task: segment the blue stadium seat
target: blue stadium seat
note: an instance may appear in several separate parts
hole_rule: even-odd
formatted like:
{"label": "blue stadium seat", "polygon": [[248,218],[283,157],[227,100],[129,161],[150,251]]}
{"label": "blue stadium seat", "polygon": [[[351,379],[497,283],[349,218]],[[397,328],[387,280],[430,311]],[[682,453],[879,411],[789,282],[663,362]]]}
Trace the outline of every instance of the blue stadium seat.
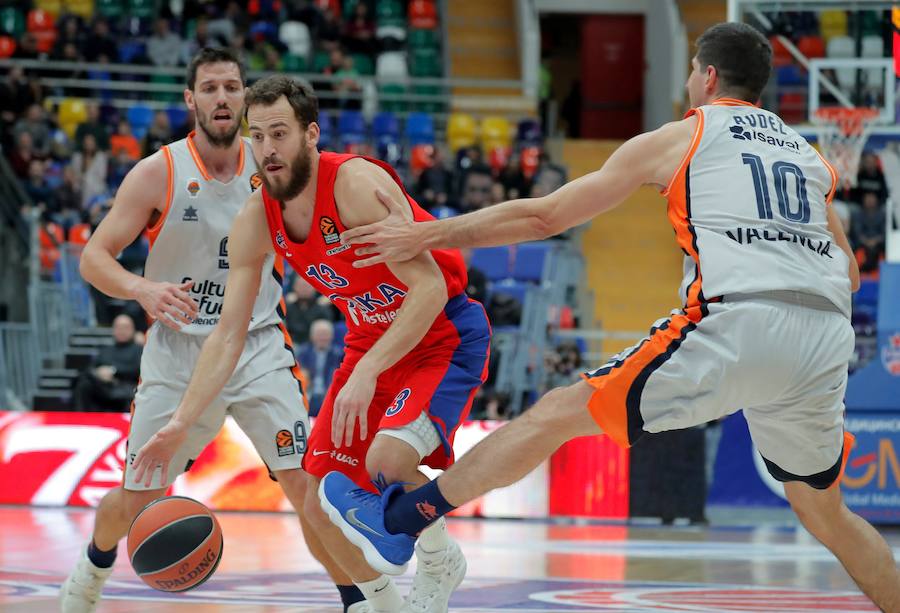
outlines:
{"label": "blue stadium seat", "polygon": [[446,206],[440,206],[435,208],[430,211],[433,216],[438,219],[444,219],[457,216],[460,213],[454,208]]}
{"label": "blue stadium seat", "polygon": [[118,50],[118,58],[120,62],[126,64],[131,63],[135,60],[145,56],[146,52],[146,46],[143,42],[126,39],[120,43]]}
{"label": "blue stadium seat", "polygon": [[482,271],[489,280],[494,281],[508,278],[510,275],[510,251],[508,247],[503,246],[472,249],[470,264],[472,267]]}
{"label": "blue stadium seat", "polygon": [[536,119],[527,118],[520,121],[517,126],[517,132],[516,141],[519,147],[531,147],[540,146],[543,140],[543,136],[540,124]]}
{"label": "blue stadium seat", "polygon": [[348,329],[348,327],[345,321],[334,322],[334,334],[333,345],[342,348],[344,347],[344,339]]}
{"label": "blue stadium seat", "polygon": [[433,121],[431,115],[424,113],[414,112],[409,114],[406,125],[406,136],[411,145],[426,144],[434,144],[435,140]]}
{"label": "blue stadium seat", "polygon": [[342,145],[355,144],[366,141],[367,131],[365,119],[360,111],[346,110],[340,113],[338,120],[338,131]]}
{"label": "blue stadium seat", "polygon": [[861,279],[860,288],[854,295],[854,305],[874,307],[877,308],[878,303],[879,283],[877,280],[869,279]]}
{"label": "blue stadium seat", "polygon": [[793,64],[788,65],[777,68],[777,84],[780,86],[796,86],[807,85],[808,79],[803,70],[799,65]]}
{"label": "blue stadium seat", "polygon": [[178,130],[182,126],[184,125],[188,117],[188,110],[181,106],[173,106],[166,109],[170,125],[173,132]]}
{"label": "blue stadium seat", "polygon": [[391,112],[382,112],[375,115],[372,123],[373,133],[377,143],[380,145],[383,143],[397,143],[400,139],[400,129],[398,116]]}
{"label": "blue stadium seat", "polygon": [[331,115],[325,111],[319,111],[318,120],[318,124],[320,129],[319,148],[321,150],[330,148],[333,134],[333,125]]}
{"label": "blue stadium seat", "polygon": [[491,290],[491,295],[502,294],[506,294],[516,299],[520,305],[524,306],[526,294],[531,285],[527,283],[517,281],[513,279],[505,279],[492,285]]}
{"label": "blue stadium seat", "polygon": [[139,105],[128,108],[127,115],[128,122],[131,126],[133,134],[138,140],[142,139],[153,120],[154,112],[150,107]]}
{"label": "blue stadium seat", "polygon": [[541,242],[521,244],[517,248],[514,267],[512,276],[516,279],[522,281],[532,281],[536,282],[541,281],[546,257],[551,245]]}

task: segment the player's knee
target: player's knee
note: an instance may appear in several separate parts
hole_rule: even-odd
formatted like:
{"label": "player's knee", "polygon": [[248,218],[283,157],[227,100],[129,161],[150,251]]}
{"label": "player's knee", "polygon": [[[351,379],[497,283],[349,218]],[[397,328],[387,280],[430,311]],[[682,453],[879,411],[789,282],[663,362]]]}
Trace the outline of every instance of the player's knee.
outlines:
{"label": "player's knee", "polygon": [[318,479],[310,478],[306,491],[303,510],[305,518],[313,528],[329,527],[329,520],[321,506],[318,494]]}
{"label": "player's knee", "polygon": [[838,526],[846,509],[841,500],[839,490],[817,490],[801,482],[790,482],[785,484],[785,492],[792,509],[800,521],[808,531],[820,540],[827,541],[830,535]]}
{"label": "player's knee", "polygon": [[290,501],[305,501],[310,476],[299,468],[297,469],[275,471],[275,476],[280,486]]}
{"label": "player's knee", "polygon": [[366,468],[368,473],[373,480],[382,475],[387,483],[402,482],[409,482],[415,480],[418,473],[419,454],[409,443],[387,435],[378,435],[366,455]]}

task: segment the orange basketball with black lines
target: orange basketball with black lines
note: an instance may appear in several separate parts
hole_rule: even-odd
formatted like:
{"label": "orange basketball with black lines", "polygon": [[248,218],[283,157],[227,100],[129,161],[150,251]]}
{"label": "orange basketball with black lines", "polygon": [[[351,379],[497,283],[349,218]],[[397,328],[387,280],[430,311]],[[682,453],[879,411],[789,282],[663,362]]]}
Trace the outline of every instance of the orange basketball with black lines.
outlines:
{"label": "orange basketball with black lines", "polygon": [[144,582],[155,589],[166,592],[181,592],[195,588],[211,577],[220,563],[223,547],[223,535],[217,519],[205,505],[190,498],[178,496],[171,496],[161,498],[147,505],[134,520],[129,530],[127,544],[129,558],[136,573]]}
{"label": "orange basketball with black lines", "polygon": [[276,435],[276,445],[280,448],[293,446],[293,437],[291,433],[287,430],[279,430]]}

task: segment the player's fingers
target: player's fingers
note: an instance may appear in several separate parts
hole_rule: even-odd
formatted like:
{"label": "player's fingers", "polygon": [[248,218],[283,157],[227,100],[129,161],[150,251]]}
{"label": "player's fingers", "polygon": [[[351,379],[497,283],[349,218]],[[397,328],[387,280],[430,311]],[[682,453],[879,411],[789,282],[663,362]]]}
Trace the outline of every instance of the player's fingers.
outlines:
{"label": "player's fingers", "polygon": [[194,283],[192,280],[188,280],[177,286],[180,290],[187,292],[191,289]]}
{"label": "player's fingers", "polygon": [[370,225],[347,229],[340,236],[342,244],[357,244],[371,242],[367,240],[372,231]]}
{"label": "player's fingers", "polygon": [[132,464],[132,466],[134,473],[134,482],[139,483],[142,479],[144,471],[143,456],[139,453]]}
{"label": "player's fingers", "polygon": [[189,319],[178,308],[168,304],[166,304],[161,307],[161,311],[166,314],[170,316],[176,321],[185,324],[191,323]]}
{"label": "player's fingers", "polygon": [[346,419],[345,426],[345,437],[346,446],[348,447],[352,446],[355,426],[356,420],[356,416],[351,413],[351,417],[348,419]]}
{"label": "player's fingers", "polygon": [[384,263],[387,259],[385,254],[381,253],[376,255],[375,256],[360,260],[355,260],[352,265],[356,268],[362,268]]}
{"label": "player's fingers", "polygon": [[154,462],[151,460],[147,462],[147,469],[145,472],[145,487],[149,487],[151,483],[154,472],[156,467]]}
{"label": "player's fingers", "polygon": [[164,325],[175,331],[181,331],[181,326],[178,322],[174,321],[166,315],[162,310],[158,310],[157,312],[153,314],[154,318],[161,322]]}
{"label": "player's fingers", "polygon": [[360,432],[359,433],[361,440],[366,440],[368,432],[367,431],[367,416],[366,411],[361,411],[359,415]]}
{"label": "player's fingers", "polygon": [[198,305],[188,293],[184,291],[180,290],[174,290],[172,295],[183,303],[188,306],[188,312],[196,314],[198,310]]}
{"label": "player's fingers", "polygon": [[168,475],[169,461],[165,461],[161,467],[161,475],[160,480],[161,478],[160,484],[163,485],[168,482]]}
{"label": "player's fingers", "polygon": [[378,247],[372,246],[362,247],[354,251],[354,253],[359,256],[366,255],[370,255],[378,252]]}
{"label": "player's fingers", "polygon": [[334,410],[331,434],[332,436],[332,442],[335,447],[341,447],[341,443],[343,439],[344,428],[344,424],[342,406],[337,400],[335,403]]}
{"label": "player's fingers", "polygon": [[169,298],[168,304],[186,317],[190,321],[196,314],[196,310],[192,308],[190,304],[173,296]]}

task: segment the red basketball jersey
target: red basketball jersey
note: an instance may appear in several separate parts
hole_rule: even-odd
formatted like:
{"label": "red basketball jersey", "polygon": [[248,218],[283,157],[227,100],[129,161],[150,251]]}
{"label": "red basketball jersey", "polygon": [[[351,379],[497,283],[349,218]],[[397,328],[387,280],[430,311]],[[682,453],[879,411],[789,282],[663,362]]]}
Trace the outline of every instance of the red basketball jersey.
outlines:
{"label": "red basketball jersey", "polygon": [[[348,327],[345,343],[348,351],[364,351],[371,347],[390,325],[403,302],[408,289],[384,264],[358,269],[351,264],[361,258],[354,254],[355,249],[341,245],[339,235],[346,229],[340,220],[334,196],[334,185],[339,165],[360,155],[321,152],[319,158],[314,215],[308,237],[301,243],[292,241],[285,229],[280,202],[271,197],[263,187],[262,192],[269,229],[276,254],[280,255],[318,291],[329,298],[344,314]],[[449,298],[463,293],[467,283],[466,265],[458,250],[432,250],[432,255],[443,273]],[[457,332],[442,311],[417,348],[424,348],[441,344],[447,341],[458,342]],[[389,165],[376,159],[364,158],[386,170],[402,189],[409,203],[416,222],[434,219],[408,195],[394,169]]]}

